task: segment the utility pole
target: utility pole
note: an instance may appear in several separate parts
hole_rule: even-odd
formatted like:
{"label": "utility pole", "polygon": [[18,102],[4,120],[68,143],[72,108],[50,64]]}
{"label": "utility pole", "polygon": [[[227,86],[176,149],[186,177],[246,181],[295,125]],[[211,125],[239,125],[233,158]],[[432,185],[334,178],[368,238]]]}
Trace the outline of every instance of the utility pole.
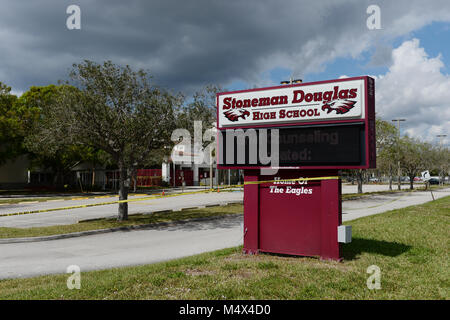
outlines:
{"label": "utility pole", "polygon": [[210,169],[209,167],[210,174],[209,172],[210,176],[210,188],[212,191],[213,187],[213,177],[212,179],[213,168],[212,151],[212,149],[210,149]]}
{"label": "utility pole", "polygon": [[[441,166],[440,174],[439,185],[443,185],[444,183],[445,176],[443,166]],[[442,146],[444,138],[448,135],[442,134],[439,135],[435,135],[440,139],[439,146],[439,151],[442,151]]]}
{"label": "utility pole", "polygon": [[[398,160],[398,190],[401,190],[401,171],[400,160]],[[406,119],[394,119],[391,121],[395,122],[395,121],[397,122],[398,130],[398,142],[400,139],[400,122],[402,121],[406,121]],[[400,151],[398,148],[398,152],[400,152]],[[399,148],[399,146],[397,147]]]}

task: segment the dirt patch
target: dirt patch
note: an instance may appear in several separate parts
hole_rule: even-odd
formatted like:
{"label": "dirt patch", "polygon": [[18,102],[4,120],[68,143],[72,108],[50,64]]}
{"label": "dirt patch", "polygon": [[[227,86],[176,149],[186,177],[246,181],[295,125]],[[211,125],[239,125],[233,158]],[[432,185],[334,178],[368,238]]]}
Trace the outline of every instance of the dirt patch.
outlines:
{"label": "dirt patch", "polygon": [[187,275],[194,276],[213,275],[216,273],[214,271],[206,270],[193,269],[189,269],[185,271],[186,276]]}
{"label": "dirt patch", "polygon": [[257,271],[253,270],[254,271],[246,270],[239,270],[233,275],[235,276],[246,279],[253,278],[257,273]]}

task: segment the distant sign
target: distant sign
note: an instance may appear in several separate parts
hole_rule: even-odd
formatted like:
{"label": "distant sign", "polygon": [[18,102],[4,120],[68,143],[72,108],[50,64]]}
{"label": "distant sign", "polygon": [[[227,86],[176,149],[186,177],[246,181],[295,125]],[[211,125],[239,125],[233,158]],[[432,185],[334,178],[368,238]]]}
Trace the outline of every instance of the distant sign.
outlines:
{"label": "distant sign", "polygon": [[423,180],[427,181],[431,179],[431,178],[430,174],[428,170],[422,172],[421,173]]}

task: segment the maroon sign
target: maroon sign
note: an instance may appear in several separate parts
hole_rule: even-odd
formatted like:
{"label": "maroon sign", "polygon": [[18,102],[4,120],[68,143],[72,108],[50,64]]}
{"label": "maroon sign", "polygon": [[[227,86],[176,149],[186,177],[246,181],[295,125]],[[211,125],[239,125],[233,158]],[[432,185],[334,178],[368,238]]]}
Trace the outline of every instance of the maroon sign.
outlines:
{"label": "maroon sign", "polygon": [[[319,256],[323,259],[342,260],[341,245],[351,239],[351,228],[342,225],[341,198],[341,183],[337,169],[359,169],[375,168],[375,93],[374,80],[368,76],[360,77],[222,93],[217,94],[217,121],[218,135],[217,142],[218,168],[244,168],[244,252],[251,254],[266,252],[308,256]],[[269,176],[262,174],[261,168],[276,168],[277,172]]]}
{"label": "maroon sign", "polygon": [[[375,144],[375,113],[374,109],[375,97],[374,80],[369,76],[317,82],[221,93],[217,94],[218,167],[222,169],[251,169],[273,167],[282,168],[315,169],[364,169],[376,167]],[[272,140],[262,141],[259,137],[259,131],[279,129],[279,158],[274,167],[273,163],[264,164],[260,161],[250,161],[250,155],[256,152],[259,156],[261,147],[270,153],[274,150]],[[236,156],[240,152],[245,154],[245,161],[238,161],[239,157],[231,158],[226,156],[232,153]],[[287,154],[295,157],[287,160]],[[256,131],[256,141],[254,136],[252,131]],[[240,141],[238,135],[244,136]],[[232,143],[226,139],[233,139]],[[296,140],[292,136],[300,138]]]}

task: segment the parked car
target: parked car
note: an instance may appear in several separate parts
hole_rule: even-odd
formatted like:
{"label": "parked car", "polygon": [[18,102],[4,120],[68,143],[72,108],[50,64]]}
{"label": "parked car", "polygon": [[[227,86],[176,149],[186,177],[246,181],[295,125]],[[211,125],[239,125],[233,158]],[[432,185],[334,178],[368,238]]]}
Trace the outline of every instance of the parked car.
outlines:
{"label": "parked car", "polygon": [[379,182],[380,181],[379,178],[375,177],[371,177],[370,179],[369,177],[369,182]]}
{"label": "parked car", "polygon": [[431,185],[435,185],[439,184],[439,178],[430,178],[429,180],[429,184]]}

